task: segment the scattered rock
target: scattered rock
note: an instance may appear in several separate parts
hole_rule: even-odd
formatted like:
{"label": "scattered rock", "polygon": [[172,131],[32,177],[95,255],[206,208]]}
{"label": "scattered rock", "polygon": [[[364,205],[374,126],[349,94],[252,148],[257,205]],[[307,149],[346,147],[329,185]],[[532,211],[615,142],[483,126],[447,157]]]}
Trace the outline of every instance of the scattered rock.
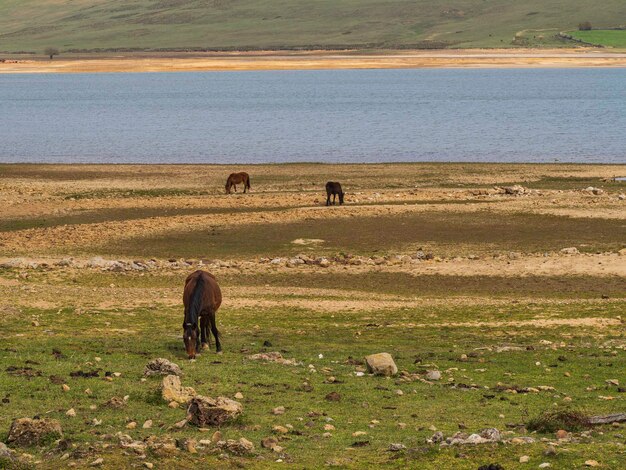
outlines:
{"label": "scattered rock", "polygon": [[234,396],[235,399],[240,400],[244,398],[243,394],[241,392],[237,392]]}
{"label": "scattered rock", "polygon": [[178,365],[166,359],[162,358],[157,358],[150,362],[145,366],[144,373],[145,376],[160,375],[170,375],[181,376],[182,372]]}
{"label": "scattered rock", "polygon": [[75,417],[76,415],[76,411],[72,408],[71,408],[67,410],[65,414],[70,417]]}
{"label": "scattered rock", "polygon": [[599,462],[598,462],[595,460],[586,460],[584,463],[585,466],[592,467],[596,467],[600,466]]}
{"label": "scattered rock", "polygon": [[100,466],[104,463],[104,459],[103,458],[99,458],[88,464],[93,467]]}
{"label": "scattered rock", "polygon": [[154,422],[150,419],[147,419],[142,426],[143,429],[150,429],[152,427],[153,423]]}
{"label": "scattered rock", "polygon": [[61,438],[62,436],[62,431],[60,423],[56,420],[50,419],[41,419],[19,418],[12,421],[6,443],[22,446],[29,446],[38,445]]}
{"label": "scattered rock", "polygon": [[579,254],[579,250],[575,247],[568,247],[560,250],[560,251],[562,254],[573,255]]}
{"label": "scattered rock", "polygon": [[255,448],[253,443],[243,437],[238,440],[233,440],[219,441],[216,445],[217,447],[234,455],[245,455],[254,452]]}
{"label": "scattered rock", "polygon": [[163,400],[169,403],[173,401],[182,404],[188,403],[196,394],[195,390],[190,387],[182,387],[180,379],[177,375],[168,375],[162,379],[161,392]]}
{"label": "scattered rock", "polygon": [[126,426],[127,429],[135,429],[137,425],[137,423],[133,421],[131,422],[129,422]]}
{"label": "scattered rock", "polygon": [[218,426],[227,421],[237,418],[243,411],[242,405],[238,402],[225,397],[219,397],[215,398],[200,396],[198,395],[191,400],[188,408],[189,420],[190,423],[200,427],[211,426]]}
{"label": "scattered rock", "polygon": [[266,448],[272,449],[276,446],[278,445],[278,440],[275,438],[270,436],[265,438],[261,440],[261,447]]}
{"label": "scattered rock", "polygon": [[104,403],[104,406],[109,408],[118,409],[122,408],[126,406],[126,401],[120,397],[114,396]]}
{"label": "scattered rock", "polygon": [[526,455],[524,455],[520,457],[519,460],[520,463],[528,463],[530,461],[530,457]]}
{"label": "scattered rock", "polygon": [[547,462],[543,462],[545,463],[541,463],[538,467],[539,468],[547,468],[551,467],[551,464]]}
{"label": "scattered rock", "polygon": [[406,447],[404,444],[400,443],[393,443],[389,446],[388,450],[392,452],[396,452],[401,451],[406,449]]}
{"label": "scattered rock", "polygon": [[284,406],[280,406],[278,407],[277,407],[272,410],[272,414],[277,415],[281,415],[285,413],[285,408]]}
{"label": "scattered rock", "polygon": [[512,185],[514,186],[503,187],[504,193],[508,195],[520,196],[528,193],[527,189],[520,185]]}
{"label": "scattered rock", "polygon": [[269,362],[274,362],[285,365],[297,365],[298,363],[293,359],[287,359],[283,358],[282,354],[278,352],[269,352],[267,353],[263,353],[255,354],[248,356],[248,359],[253,360],[259,360]]}
{"label": "scattered rock", "polygon": [[562,439],[566,439],[569,435],[570,434],[566,431],[562,429],[561,429],[556,432],[556,438],[560,440]]}
{"label": "scattered rock", "polygon": [[329,393],[324,398],[328,401],[332,401],[339,402],[341,399],[341,395],[337,392],[334,391]]}
{"label": "scattered rock", "polygon": [[444,434],[440,431],[438,431],[434,433],[430,440],[434,443],[444,442]]}
{"label": "scattered rock", "polygon": [[366,364],[369,372],[377,375],[392,376],[398,373],[398,369],[392,357],[389,353],[379,353],[365,357]]}
{"label": "scattered rock", "polygon": [[425,378],[428,380],[433,381],[437,381],[441,379],[441,372],[437,370],[430,370],[426,372]]}

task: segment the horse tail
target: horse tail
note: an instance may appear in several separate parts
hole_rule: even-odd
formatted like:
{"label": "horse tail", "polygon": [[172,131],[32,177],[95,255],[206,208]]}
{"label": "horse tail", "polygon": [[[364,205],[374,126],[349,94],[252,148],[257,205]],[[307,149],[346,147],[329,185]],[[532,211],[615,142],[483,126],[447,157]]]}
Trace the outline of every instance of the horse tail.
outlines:
{"label": "horse tail", "polygon": [[198,325],[198,318],[202,309],[202,303],[205,283],[204,279],[201,274],[197,279],[192,293],[191,302],[189,308],[189,317],[187,321]]}
{"label": "horse tail", "polygon": [[246,179],[246,187],[247,189],[251,189],[250,182],[250,178],[249,175]]}

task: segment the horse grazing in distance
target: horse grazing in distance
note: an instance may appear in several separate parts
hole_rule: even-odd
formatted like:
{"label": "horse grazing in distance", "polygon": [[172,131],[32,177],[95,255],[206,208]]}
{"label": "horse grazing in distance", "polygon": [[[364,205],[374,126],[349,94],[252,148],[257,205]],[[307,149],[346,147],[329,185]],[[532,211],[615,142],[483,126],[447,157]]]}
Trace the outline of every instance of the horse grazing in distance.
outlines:
{"label": "horse grazing in distance", "polygon": [[234,173],[230,174],[228,178],[225,186],[226,194],[231,194],[231,188],[235,188],[234,189],[236,193],[236,185],[243,183],[244,185],[244,193],[246,193],[246,190],[251,189],[250,182],[250,178],[248,174],[249,173],[242,172],[238,173]]}
{"label": "horse grazing in distance", "polygon": [[198,270],[186,277],[183,296],[184,310],[183,339],[189,359],[195,359],[197,351],[210,347],[210,338],[209,325],[215,338],[217,353],[221,351],[220,335],[216,326],[216,313],[220,306],[222,301],[221,291],[214,276],[206,271]]}
{"label": "horse grazing in distance", "polygon": [[335,205],[336,197],[338,194],[339,198],[339,203],[341,206],[344,202],[344,197],[345,193],[342,190],[341,184],[338,182],[330,182],[330,181],[326,183],[326,190],[327,194],[326,207],[331,205],[330,199],[332,194],[333,198],[332,204]]}

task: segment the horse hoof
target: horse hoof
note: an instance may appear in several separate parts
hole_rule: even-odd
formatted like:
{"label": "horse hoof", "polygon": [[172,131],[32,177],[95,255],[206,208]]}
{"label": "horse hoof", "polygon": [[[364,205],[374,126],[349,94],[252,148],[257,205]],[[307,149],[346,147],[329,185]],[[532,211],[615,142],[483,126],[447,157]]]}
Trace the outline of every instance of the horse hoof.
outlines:
{"label": "horse hoof", "polygon": [[223,351],[219,350],[221,351],[217,351],[216,354],[221,355],[223,354]]}
{"label": "horse hoof", "polygon": [[208,344],[206,343],[202,343],[201,349],[204,350],[209,348]]}

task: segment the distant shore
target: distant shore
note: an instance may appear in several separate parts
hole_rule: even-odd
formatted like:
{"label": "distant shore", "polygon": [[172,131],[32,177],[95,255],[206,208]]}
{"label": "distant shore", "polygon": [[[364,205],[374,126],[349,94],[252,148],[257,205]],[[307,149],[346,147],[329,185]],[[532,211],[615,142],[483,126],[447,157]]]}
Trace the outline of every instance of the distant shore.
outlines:
{"label": "distant shore", "polygon": [[554,49],[546,50],[526,49],[513,51],[505,49],[479,49],[475,50],[427,50],[372,52],[354,51],[258,52],[198,53],[143,53],[121,54],[85,54],[61,55],[52,60],[36,57],[11,56],[3,57],[7,61],[0,63],[0,73],[81,73],[128,72],[238,71],[342,69],[456,68],[529,68],[626,67],[626,52],[610,52],[604,49]]}

